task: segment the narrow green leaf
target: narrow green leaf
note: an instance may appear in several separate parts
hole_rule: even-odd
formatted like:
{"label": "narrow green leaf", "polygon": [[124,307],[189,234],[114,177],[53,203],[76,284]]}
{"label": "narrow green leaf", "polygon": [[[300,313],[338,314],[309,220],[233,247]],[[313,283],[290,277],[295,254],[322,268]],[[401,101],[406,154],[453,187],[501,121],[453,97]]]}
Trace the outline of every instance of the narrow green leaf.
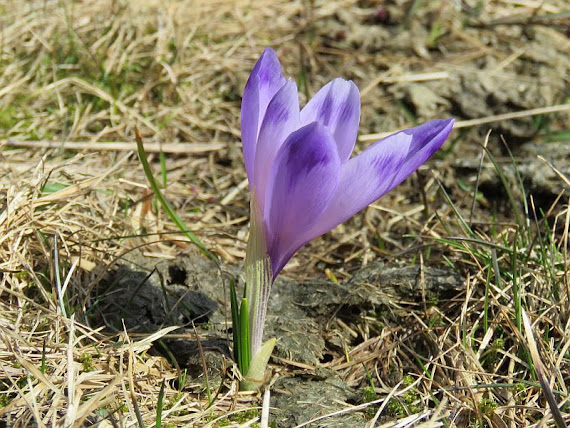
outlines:
{"label": "narrow green leaf", "polygon": [[145,153],[141,135],[137,128],[135,130],[135,136],[139,158],[147,179],[154,194],[164,210],[170,218],[192,243],[196,245],[200,251],[206,256],[215,260],[215,257],[195,235],[188,229],[162,194],[156,181],[153,175]]}
{"label": "narrow green leaf", "polygon": [[162,426],[162,416],[163,404],[165,389],[165,379],[163,378],[161,386],[159,393],[157,404],[157,413],[155,425],[155,428],[161,428]]}
{"label": "narrow green leaf", "polygon": [[52,194],[64,189],[70,186],[69,184],[59,183],[47,183],[43,186],[41,191],[42,195]]}
{"label": "narrow green leaf", "polygon": [[242,374],[246,374],[249,370],[251,357],[250,350],[249,322],[248,299],[242,298],[241,302],[240,313],[240,322],[239,320],[240,328],[240,350],[242,359],[243,369]]}
{"label": "narrow green leaf", "polygon": [[241,337],[240,332],[241,331],[240,324],[239,308],[237,298],[237,294],[235,286],[235,282],[232,277],[230,281],[230,301],[231,305],[232,327],[233,338],[234,354],[234,359],[237,364],[240,371],[241,372],[243,368],[241,355],[242,355],[241,349],[240,338]]}
{"label": "narrow green leaf", "polygon": [[[491,276],[492,272],[491,266],[487,266],[487,275],[485,285],[484,303],[483,322],[483,329],[486,334],[488,330],[489,300],[489,296]],[[496,260],[496,251],[492,250],[492,257]]]}
{"label": "narrow green leaf", "polygon": [[[525,239],[529,240],[530,217],[529,212],[530,214],[528,203],[525,187],[516,162],[512,153],[506,142],[503,139],[504,146],[509,156],[515,175],[516,179],[516,183],[521,193],[521,200],[523,204],[524,212],[524,222],[520,224],[521,228],[521,232],[526,232],[523,236]],[[513,210],[517,208],[513,206]]]}
{"label": "narrow green leaf", "polygon": [[518,273],[518,263],[519,261],[517,257],[518,248],[517,243],[518,243],[519,231],[515,229],[515,236],[513,240],[513,247],[511,257],[512,290],[513,296],[514,307],[515,315],[515,321],[519,332],[522,332],[521,303],[521,294],[519,278]]}
{"label": "narrow green leaf", "polygon": [[509,202],[513,209],[513,212],[515,216],[517,225],[523,229],[525,223],[523,222],[521,214],[518,205],[511,189],[511,185],[508,181],[503,169],[499,164],[493,155],[487,147],[484,147],[487,156],[492,163],[507,194]]}
{"label": "narrow green leaf", "polygon": [[460,213],[455,204],[454,204],[442,183],[436,178],[438,184],[445,198],[452,209],[455,215],[459,221],[465,233],[466,233],[471,237],[475,239],[476,235],[463,217]]}

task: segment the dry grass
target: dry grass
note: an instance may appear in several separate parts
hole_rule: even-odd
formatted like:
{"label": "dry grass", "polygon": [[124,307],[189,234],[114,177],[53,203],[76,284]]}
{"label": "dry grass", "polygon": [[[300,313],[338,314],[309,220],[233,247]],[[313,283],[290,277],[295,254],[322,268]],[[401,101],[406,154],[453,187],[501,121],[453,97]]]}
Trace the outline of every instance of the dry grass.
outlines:
{"label": "dry grass", "polygon": [[[134,126],[140,127],[149,146],[167,153],[165,193],[189,226],[226,265],[239,265],[244,256],[248,219],[248,195],[239,144],[239,101],[249,70],[265,45],[277,47],[288,74],[305,73],[301,90],[310,93],[337,74],[353,78],[363,90],[363,134],[410,125],[410,119],[397,105],[402,84],[427,80],[451,81],[461,72],[477,75],[476,60],[487,55],[497,57],[496,75],[515,73],[508,67],[520,60],[520,51],[488,47],[462,27],[454,2],[434,2],[430,7],[446,32],[439,49],[426,56],[422,50],[389,51],[382,59],[363,45],[350,52],[325,41],[317,24],[350,7],[373,13],[380,3],[351,0],[286,2],[265,0],[141,1],[0,1],[0,126],[3,145],[0,164],[0,415],[6,426],[154,426],[164,379],[163,426],[245,426],[258,420],[259,397],[239,393],[231,370],[210,408],[207,397],[180,383],[181,373],[165,359],[147,351],[172,331],[171,327],[141,338],[126,331],[111,335],[89,322],[92,292],[103,276],[134,248],[142,248],[145,255],[159,259],[174,258],[188,245],[155,205],[132,145]],[[474,185],[468,193],[457,185],[450,158],[466,155],[481,156],[483,169],[495,169],[478,144],[484,141],[476,131],[462,136],[450,155],[436,161],[433,175],[422,174],[423,198],[408,185],[308,247],[290,265],[285,274],[298,278],[323,276],[324,264],[341,280],[357,267],[376,259],[400,259],[423,265],[449,264],[465,278],[465,291],[446,302],[400,305],[409,325],[379,325],[372,315],[334,328],[359,335],[361,342],[324,365],[335,371],[366,401],[341,412],[366,412],[368,426],[409,426],[522,426],[553,423],[553,411],[543,392],[549,388],[567,424],[570,419],[570,347],[568,244],[570,217],[568,194],[563,192],[543,219],[538,210],[521,208],[521,188],[503,212],[488,210],[482,197],[473,213]],[[563,2],[502,1],[486,5],[480,19],[491,28],[506,17],[522,20],[508,25],[528,26],[531,18],[540,23],[534,31],[568,47],[559,27],[568,24]],[[568,109],[556,108],[550,124],[553,131],[567,131]],[[339,414],[332,413],[313,423],[333,426]],[[525,310],[532,322],[533,339],[522,325]],[[553,97],[551,104],[531,107],[550,109],[567,101]],[[453,106],[442,105],[435,113],[448,116]],[[282,374],[295,366],[276,360]],[[159,155],[150,155],[159,175]],[[518,187],[517,181],[507,178],[507,189]],[[401,11],[410,11],[409,2],[402,2]],[[533,76],[515,76],[525,83]]]}

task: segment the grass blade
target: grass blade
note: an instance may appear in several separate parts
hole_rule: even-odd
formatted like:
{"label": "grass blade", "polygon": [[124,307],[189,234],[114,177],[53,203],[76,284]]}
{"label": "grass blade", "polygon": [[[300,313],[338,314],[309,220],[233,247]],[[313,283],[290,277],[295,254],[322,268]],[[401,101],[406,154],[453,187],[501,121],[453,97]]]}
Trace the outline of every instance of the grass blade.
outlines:
{"label": "grass blade", "polygon": [[165,391],[165,379],[163,378],[159,393],[157,404],[157,413],[155,425],[155,428],[161,428],[162,426],[162,415],[163,403]]}
{"label": "grass blade", "polygon": [[163,188],[167,187],[168,181],[167,174],[166,161],[166,157],[165,153],[161,150],[159,153],[159,157],[161,173],[162,183]]}
{"label": "grass blade", "polygon": [[240,371],[241,372],[243,368],[241,357],[242,353],[240,348],[240,323],[239,308],[237,298],[237,294],[235,286],[235,282],[232,277],[230,281],[230,295],[232,323],[233,344],[234,348],[233,351],[234,355],[234,359],[237,364]]}
{"label": "grass blade", "polygon": [[242,374],[244,375],[248,372],[251,358],[250,347],[249,324],[249,320],[248,301],[246,298],[242,298],[239,317],[240,319],[240,335],[239,339],[240,343],[240,350],[243,369]]}
{"label": "grass blade", "polygon": [[525,223],[521,214],[515,197],[511,189],[511,185],[508,180],[502,168],[491,152],[487,147],[483,147],[489,160],[490,160],[494,167],[504,188],[508,198],[509,202],[513,209],[513,213],[515,216],[517,225],[521,228],[525,230]]}
{"label": "grass blade", "polygon": [[145,153],[141,135],[138,129],[135,129],[135,135],[137,147],[137,151],[147,179],[154,194],[164,210],[170,218],[192,243],[197,246],[200,251],[206,256],[213,259],[215,257],[195,235],[186,227],[184,223],[176,213],[170,204],[163,195],[153,175]]}

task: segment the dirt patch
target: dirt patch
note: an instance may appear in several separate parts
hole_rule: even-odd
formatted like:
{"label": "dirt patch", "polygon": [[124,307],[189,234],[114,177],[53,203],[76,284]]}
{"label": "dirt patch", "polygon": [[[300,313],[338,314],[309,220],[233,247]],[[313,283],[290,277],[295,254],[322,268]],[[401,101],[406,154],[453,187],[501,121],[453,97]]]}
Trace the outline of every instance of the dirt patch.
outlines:
{"label": "dirt patch", "polygon": [[[458,118],[472,119],[563,103],[568,95],[568,78],[570,71],[570,60],[566,53],[570,43],[562,33],[551,30],[565,26],[553,17],[553,29],[548,29],[543,23],[525,26],[515,19],[511,21],[470,8],[465,4],[442,3],[439,8],[425,8],[411,9],[402,1],[375,2],[359,1],[354,7],[338,10],[325,19],[317,19],[311,28],[327,48],[349,52],[355,50],[360,56],[342,58],[343,71],[359,80],[364,75],[377,77],[371,79],[375,85],[365,87],[363,100],[365,107],[362,117],[365,132],[378,132],[399,127],[401,117],[414,118],[420,121],[451,114]],[[537,123],[533,116],[495,123],[491,126],[511,144],[529,139],[537,134]],[[355,62],[359,63],[354,73],[350,71]]]}
{"label": "dirt patch", "polygon": [[[286,426],[302,423],[347,407],[341,403],[362,402],[361,380],[347,378],[337,366],[344,361],[344,352],[361,344],[367,339],[356,332],[365,318],[394,327],[409,322],[409,308],[421,306],[428,307],[452,298],[462,291],[463,279],[450,269],[379,263],[374,263],[354,273],[352,278],[343,282],[315,281],[303,284],[280,277],[274,286],[270,297],[265,337],[278,337],[273,357],[279,371],[274,386],[274,417]],[[179,256],[175,262],[159,261],[132,254],[130,262],[123,264],[113,273],[104,278],[96,294],[98,322],[93,327],[103,326],[113,331],[125,328],[132,334],[154,332],[167,326],[180,325],[172,334],[183,338],[165,338],[154,346],[154,352],[174,359],[182,369],[188,369],[190,388],[194,393],[205,392],[204,371],[206,366],[210,388],[220,390],[233,364],[228,337],[231,331],[227,321],[229,309],[218,265],[193,252]],[[363,421],[363,416],[349,413],[334,422],[350,424]],[[417,334],[411,328],[403,336]],[[380,352],[367,360],[383,357]]]}

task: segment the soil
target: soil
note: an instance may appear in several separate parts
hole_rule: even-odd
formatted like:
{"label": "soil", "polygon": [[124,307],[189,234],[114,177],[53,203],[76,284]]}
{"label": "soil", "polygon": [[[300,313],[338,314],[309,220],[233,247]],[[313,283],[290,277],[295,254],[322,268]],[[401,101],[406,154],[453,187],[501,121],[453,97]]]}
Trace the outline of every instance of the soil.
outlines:
{"label": "soil", "polygon": [[[427,308],[454,296],[462,290],[462,278],[449,268],[423,268],[375,262],[358,272],[346,282],[318,281],[303,283],[281,278],[274,285],[270,298],[265,336],[279,338],[273,356],[275,363],[289,362],[289,367],[280,369],[274,380],[275,419],[280,421],[279,426],[298,424],[343,408],[339,403],[361,401],[355,382],[348,381],[342,373],[327,367],[327,363],[342,355],[343,347],[360,345],[362,338],[347,333],[343,326],[361,324],[363,319],[370,317],[392,327],[410,323],[410,308],[423,306]],[[132,333],[151,333],[172,325],[182,325],[174,332],[183,339],[164,339],[153,351],[166,356],[173,355],[180,368],[188,370],[191,390],[197,393],[205,390],[202,351],[208,370],[210,388],[220,388],[231,362],[229,335],[227,291],[222,284],[220,270],[217,264],[194,252],[187,252],[173,262],[159,262],[132,253],[132,261],[121,265],[102,281],[96,293],[99,304],[92,321],[95,327],[103,326],[110,332],[125,328]],[[364,420],[362,415],[348,414],[335,419],[335,423],[349,424]],[[235,269],[225,269],[224,276],[237,275]],[[195,340],[200,336],[200,346]],[[412,328],[406,335],[414,333]]]}
{"label": "soil", "polygon": [[[419,121],[449,114],[465,119],[473,119],[504,113],[554,105],[564,102],[568,95],[568,78],[570,71],[569,42],[563,34],[551,31],[542,25],[496,25],[497,18],[470,10],[467,5],[442,4],[438,16],[432,11],[419,9],[411,17],[409,8],[401,1],[386,2],[362,1],[359,7],[338,11],[328,19],[318,20],[312,29],[327,47],[349,51],[356,49],[367,53],[354,76],[385,74],[385,78],[365,94],[364,101],[387,99],[387,95],[394,95],[401,103],[384,104],[375,116],[365,109],[362,116],[365,127],[374,132],[397,128],[399,123],[392,121],[401,116],[402,108],[407,108]],[[536,118],[529,117],[517,120],[504,121],[491,126],[497,136],[502,135],[510,144],[514,141],[524,142],[537,134]],[[445,78],[425,76],[425,81],[413,82],[403,77],[408,74],[432,73],[443,72]],[[449,60],[444,64],[438,61],[444,54]]]}

